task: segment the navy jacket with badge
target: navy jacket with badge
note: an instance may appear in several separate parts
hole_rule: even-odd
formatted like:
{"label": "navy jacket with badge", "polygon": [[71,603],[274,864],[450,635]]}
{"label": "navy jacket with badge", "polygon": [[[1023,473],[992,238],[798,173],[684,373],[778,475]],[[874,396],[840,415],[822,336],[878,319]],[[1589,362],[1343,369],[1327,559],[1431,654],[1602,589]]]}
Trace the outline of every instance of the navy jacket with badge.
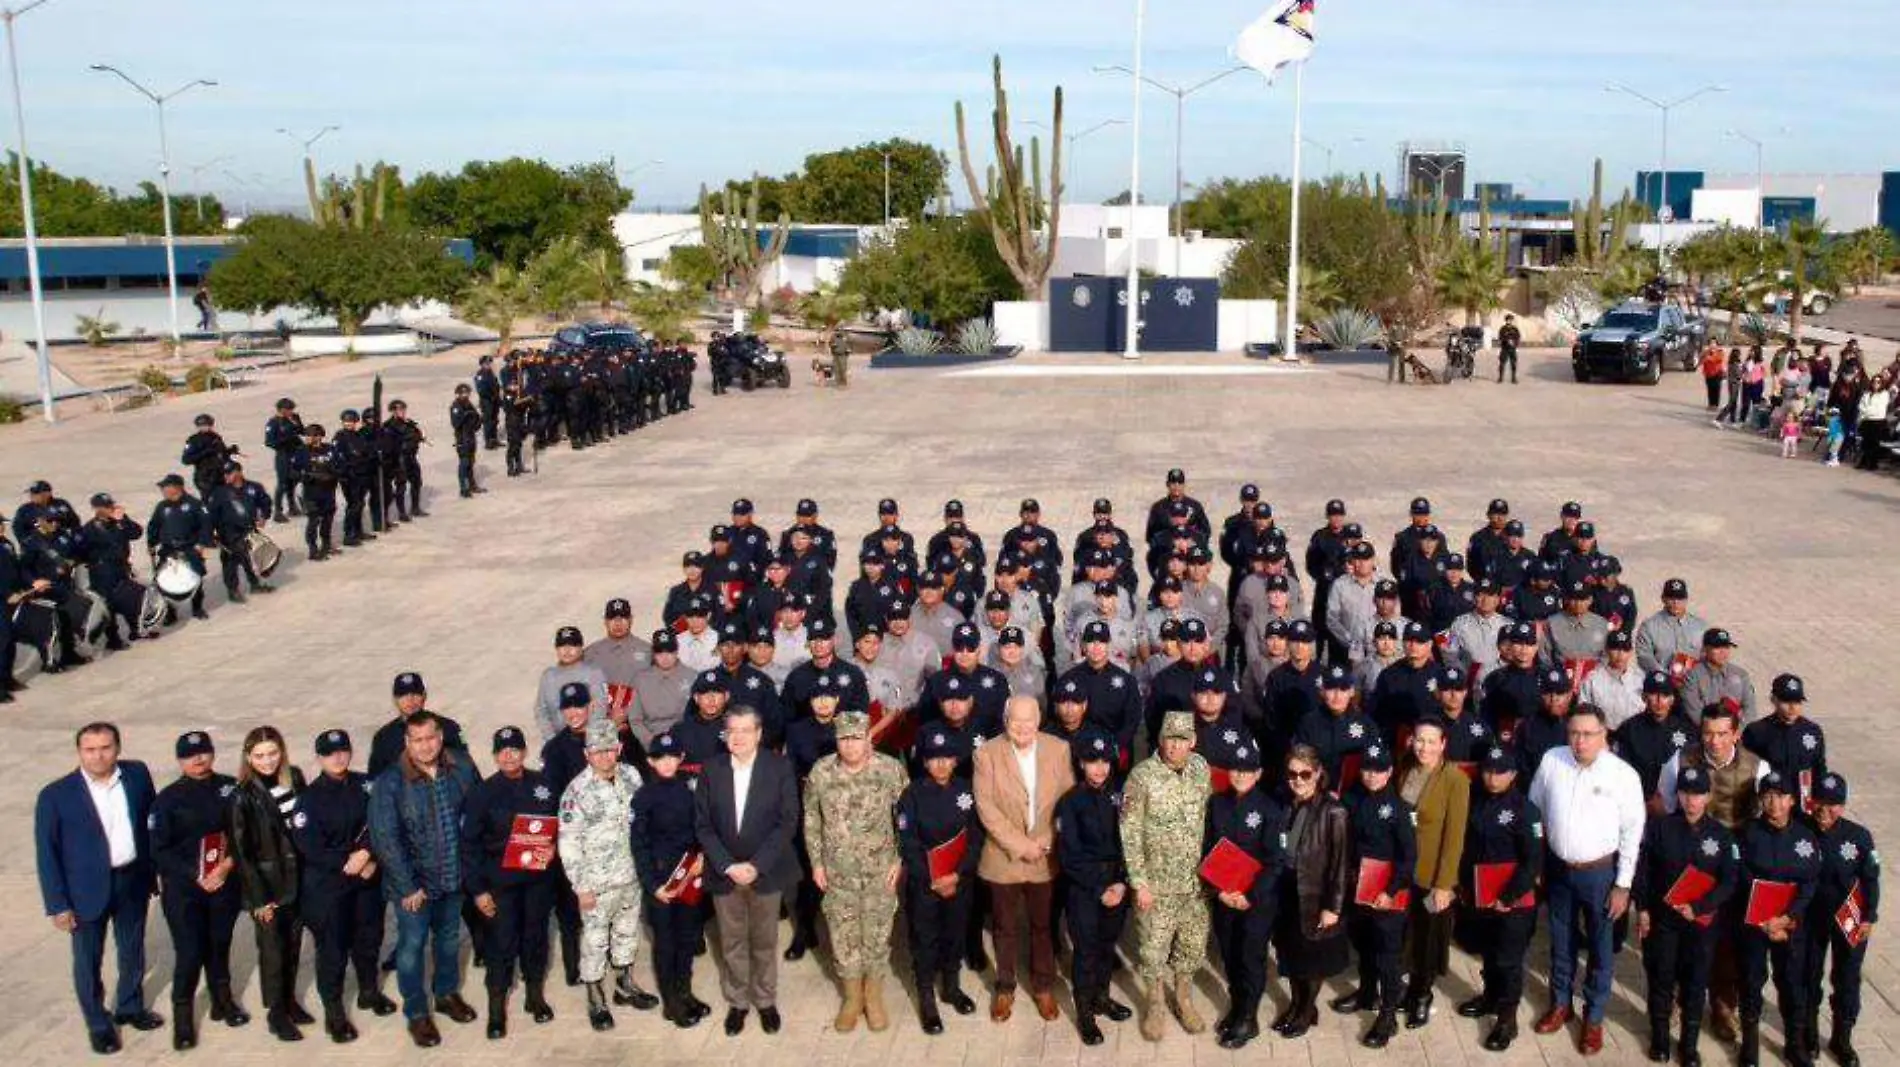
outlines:
{"label": "navy jacket with badge", "polygon": [[1194,716],[1194,725],[1196,736],[1194,751],[1206,761],[1211,769],[1230,771],[1237,765],[1240,758],[1238,750],[1251,748],[1256,743],[1237,710],[1227,709],[1213,719],[1209,719],[1196,712]]}
{"label": "navy jacket with badge", "polygon": [[1627,720],[1613,732],[1612,741],[1614,752],[1638,772],[1646,798],[1657,794],[1662,770],[1682,749],[1695,743],[1699,735],[1699,727],[1678,709],[1673,707],[1668,715],[1659,720],[1647,710]]}
{"label": "navy jacket with badge", "polygon": [[1568,744],[1567,721],[1563,716],[1551,716],[1541,709],[1518,723],[1513,740],[1518,766],[1518,787],[1527,790],[1545,754],[1552,749]]}
{"label": "navy jacket with badge", "polygon": [[[996,733],[987,733],[980,727],[973,714],[961,724],[954,724],[942,717],[930,726],[931,731],[945,734],[950,747],[957,756],[956,777],[969,779],[973,776],[975,751],[987,738],[996,736]],[[921,780],[929,777],[921,756],[921,742],[914,744],[907,760],[913,779]]]}
{"label": "navy jacket with badge", "polygon": [[1834,915],[1858,884],[1863,897],[1862,920],[1867,923],[1877,923],[1880,903],[1880,872],[1879,859],[1871,833],[1858,823],[1842,817],[1830,831],[1818,835],[1822,858],[1821,873],[1810,911],[1809,924],[1834,924]]}
{"label": "navy jacket with badge", "polygon": [[259,523],[269,519],[272,513],[271,494],[262,484],[247,480],[241,487],[221,485],[211,494],[208,505],[212,531],[221,545],[231,548],[240,547]]}
{"label": "navy jacket with badge", "polygon": [[[235,778],[215,772],[200,780],[181,776],[156,794],[148,820],[152,859],[165,889],[199,899],[207,896],[198,884],[202,846],[206,837],[214,833],[225,834],[227,856],[232,833],[231,800],[237,787]],[[235,898],[238,889],[235,870],[219,891],[219,897]]]}
{"label": "navy jacket with badge", "polygon": [[1378,741],[1380,735],[1372,722],[1361,712],[1349,711],[1337,716],[1324,709],[1308,714],[1301,722],[1295,734],[1295,742],[1310,745],[1317,750],[1332,788],[1337,790],[1344,759],[1347,755],[1360,752]]}
{"label": "navy jacket with badge", "polygon": [[1746,725],[1742,733],[1741,745],[1791,781],[1797,781],[1805,775],[1808,780],[1802,784],[1802,795],[1804,799],[1827,770],[1826,752],[1823,731],[1818,723],[1804,715],[1789,723],[1782,721],[1777,713]]}
{"label": "navy jacket with badge", "polygon": [[637,875],[644,890],[651,894],[664,886],[688,850],[698,847],[695,825],[694,787],[692,779],[677,773],[672,779],[661,779],[656,774],[644,778],[632,801],[633,821],[631,833],[631,845]]}
{"label": "navy jacket with badge", "polygon": [[1483,683],[1480,710],[1490,726],[1501,734],[1512,729],[1518,724],[1539,713],[1540,705],[1537,676],[1534,670],[1513,665],[1503,665],[1487,675]]}
{"label": "navy jacket with badge", "polygon": [[1698,918],[1716,914],[1734,894],[1739,882],[1739,850],[1730,832],[1707,813],[1692,826],[1681,812],[1649,817],[1643,837],[1631,893],[1636,906],[1650,913],[1653,921],[1685,923],[1665,898],[1687,867],[1693,866],[1714,879],[1713,887],[1690,906]]}
{"label": "navy jacket with badge", "polygon": [[1423,666],[1413,666],[1408,659],[1401,659],[1380,671],[1368,703],[1371,716],[1388,742],[1395,744],[1400,732],[1408,732],[1422,718],[1437,711],[1436,686],[1439,666],[1429,657]]}
{"label": "navy jacket with badge", "polygon": [[[369,848],[368,814],[373,785],[366,774],[350,770],[341,779],[320,771],[299,796],[299,812],[305,816],[303,826],[292,824],[292,837],[303,859],[300,870],[301,894],[306,903],[326,901],[344,886],[343,868],[352,852]],[[378,877],[366,880],[366,884],[375,885]]]}
{"label": "navy jacket with badge", "polygon": [[[1137,730],[1143,721],[1143,707],[1138,685],[1133,674],[1109,661],[1098,671],[1084,661],[1072,667],[1057,679],[1058,687],[1072,680],[1082,686],[1087,695],[1087,717],[1089,722],[1111,733],[1124,750],[1131,749]],[[1191,689],[1192,676],[1190,672],[1182,674]],[[1191,700],[1179,706],[1184,710],[1192,707]]]}
{"label": "navy jacket with badge", "polygon": [[1003,715],[1010,693],[1009,681],[999,670],[979,663],[967,673],[953,663],[949,667],[932,673],[925,678],[915,711],[919,725],[942,721],[942,704],[948,680],[953,677],[962,680],[966,692],[974,694],[972,718],[987,736],[1002,730]]}
{"label": "navy jacket with badge", "polygon": [[88,568],[90,582],[94,591],[103,595],[109,593],[122,583],[132,579],[131,548],[144,536],[144,527],[128,517],[123,520],[89,520],[80,530],[82,556]]}
{"label": "navy jacket with badge", "polygon": [[146,538],[148,550],[155,552],[161,548],[210,547],[211,541],[211,526],[208,513],[204,505],[196,498],[186,493],[177,502],[160,499],[146,525]]}
{"label": "navy jacket with badge", "polygon": [[1217,794],[1210,799],[1206,816],[1202,852],[1204,857],[1224,838],[1259,863],[1262,869],[1246,894],[1251,906],[1260,907],[1273,903],[1279,879],[1287,868],[1288,858],[1286,854],[1287,810],[1264,789],[1256,787],[1243,796],[1230,793]]}
{"label": "navy jacket with badge", "polygon": [[[957,869],[960,891],[973,882],[986,834],[976,811],[970,779],[953,776],[947,783],[940,785],[926,775],[907,786],[897,803],[896,826],[900,858],[907,883],[915,890],[927,890],[931,884],[929,851],[952,840],[960,833],[965,834],[965,851]],[[1059,801],[1056,816],[1060,818],[1061,809]]]}
{"label": "navy jacket with badge", "polygon": [[547,871],[505,870],[503,863],[516,815],[542,816],[558,825],[559,796],[542,772],[524,768],[519,776],[511,779],[499,771],[479,783],[465,799],[462,814],[462,835],[464,886],[469,894],[481,894],[546,877]]}
{"label": "navy jacket with badge", "polygon": [[1385,788],[1374,792],[1366,790],[1363,785],[1355,785],[1341,797],[1349,813],[1353,849],[1358,858],[1387,861],[1393,864],[1392,874],[1385,891],[1394,894],[1411,886],[1417,863],[1417,843],[1413,808],[1402,799],[1393,783],[1397,777],[1396,772]]}
{"label": "navy jacket with badge", "polygon": [[568,785],[587,767],[585,751],[585,728],[579,731],[565,729],[547,740],[542,747],[540,772],[553,796],[557,806]]}
{"label": "navy jacket with badge", "polygon": [[724,713],[709,721],[693,707],[670,731],[680,743],[683,753],[683,766],[696,773],[715,757],[726,752],[725,740],[726,720]]}
{"label": "navy jacket with badge", "polygon": [[1755,882],[1763,880],[1790,883],[1796,887],[1796,895],[1788,914],[1805,917],[1815,896],[1821,873],[1820,842],[1813,830],[1799,819],[1791,819],[1788,825],[1778,830],[1772,827],[1764,816],[1747,823],[1739,836],[1742,865],[1738,896],[1744,903],[1748,900]]}
{"label": "navy jacket with badge", "polygon": [[[840,709],[868,709],[870,702],[867,680],[861,668],[835,655],[827,667],[820,667],[811,659],[797,665],[788,673],[783,688],[783,703],[786,707],[779,714],[781,723],[811,717],[811,700],[816,694],[838,693]],[[734,687],[734,703],[751,703],[750,696]],[[750,682],[740,683],[750,687]]]}
{"label": "navy jacket with badge", "polygon": [[1092,891],[1098,896],[1110,886],[1127,879],[1120,824],[1120,795],[1105,788],[1095,788],[1081,780],[1057,802],[1054,812],[1056,835],[1056,856],[1061,872],[1072,885]]}
{"label": "navy jacket with badge", "polygon": [[1481,787],[1473,791],[1473,807],[1468,821],[1461,867],[1461,883],[1475,901],[1476,883],[1475,866],[1506,862],[1516,863],[1516,869],[1499,894],[1499,900],[1514,902],[1533,889],[1539,880],[1545,850],[1542,814],[1521,790],[1513,788],[1495,795]]}
{"label": "navy jacket with badge", "polygon": [[786,730],[785,755],[792,763],[797,779],[801,782],[808,778],[815,764],[821,759],[836,752],[836,732],[835,717],[822,721],[810,715],[793,722]]}

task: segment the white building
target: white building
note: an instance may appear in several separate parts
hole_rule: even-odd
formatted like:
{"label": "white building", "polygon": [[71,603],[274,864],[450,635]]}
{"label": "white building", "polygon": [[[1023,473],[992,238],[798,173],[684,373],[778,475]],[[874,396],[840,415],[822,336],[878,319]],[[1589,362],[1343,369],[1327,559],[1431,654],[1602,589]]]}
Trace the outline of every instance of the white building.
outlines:
{"label": "white building", "polygon": [[627,212],[616,215],[612,222],[613,232],[622,247],[628,279],[636,283],[661,284],[660,270],[674,247],[702,244],[699,216],[695,214],[654,214]]}
{"label": "white building", "polygon": [[1125,205],[1064,204],[1060,221],[1060,240],[1052,273],[1054,277],[1097,276],[1126,276],[1131,253],[1139,269],[1158,275],[1180,277],[1219,277],[1240,241],[1206,237],[1195,229],[1177,237],[1171,235],[1171,206],[1145,203],[1132,209]]}
{"label": "white building", "polygon": [[[814,224],[792,224],[783,255],[768,268],[760,281],[761,291],[769,292],[788,287],[799,293],[811,292],[822,284],[835,284],[845,266],[863,244],[879,233],[882,227]],[[698,214],[621,213],[613,219],[613,230],[623,249],[627,276],[632,281],[658,285],[663,282],[660,271],[674,247],[703,244]]]}

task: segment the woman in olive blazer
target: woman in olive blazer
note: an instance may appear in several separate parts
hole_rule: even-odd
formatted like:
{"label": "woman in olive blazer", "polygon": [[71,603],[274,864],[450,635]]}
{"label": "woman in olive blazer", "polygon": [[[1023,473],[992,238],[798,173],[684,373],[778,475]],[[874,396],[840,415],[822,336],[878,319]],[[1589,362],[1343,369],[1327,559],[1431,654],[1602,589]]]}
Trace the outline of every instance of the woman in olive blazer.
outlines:
{"label": "woman in olive blazer", "polygon": [[1411,752],[1400,778],[1400,795],[1414,807],[1418,853],[1404,961],[1411,979],[1403,1001],[1407,1029],[1425,1027],[1431,1018],[1434,980],[1447,972],[1454,917],[1452,906],[1457,886],[1470,804],[1470,782],[1465,773],[1445,761],[1447,724],[1436,717],[1420,720],[1410,741]]}

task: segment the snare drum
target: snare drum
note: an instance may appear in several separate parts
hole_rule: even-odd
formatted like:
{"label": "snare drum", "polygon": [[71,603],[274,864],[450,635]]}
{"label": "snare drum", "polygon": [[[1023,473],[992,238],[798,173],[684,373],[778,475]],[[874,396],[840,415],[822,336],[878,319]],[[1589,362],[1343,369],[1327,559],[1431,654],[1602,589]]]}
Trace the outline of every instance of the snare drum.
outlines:
{"label": "snare drum", "polygon": [[247,536],[246,547],[253,569],[260,578],[268,579],[280,564],[283,556],[282,549],[266,534],[260,530],[254,530]]}
{"label": "snare drum", "polygon": [[202,576],[184,558],[175,556],[165,560],[155,569],[154,584],[165,596],[175,600],[189,599],[197,593],[202,583]]}

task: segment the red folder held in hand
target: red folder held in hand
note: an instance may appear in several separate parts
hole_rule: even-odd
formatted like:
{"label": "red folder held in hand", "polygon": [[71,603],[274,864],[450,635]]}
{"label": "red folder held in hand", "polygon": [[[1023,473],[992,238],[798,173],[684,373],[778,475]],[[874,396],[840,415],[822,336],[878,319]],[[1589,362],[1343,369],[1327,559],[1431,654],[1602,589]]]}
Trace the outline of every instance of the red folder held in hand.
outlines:
{"label": "red folder held in hand", "polygon": [[1374,902],[1381,893],[1391,893],[1391,908],[1380,910],[1401,911],[1409,907],[1409,887],[1393,888],[1396,873],[1392,861],[1367,858],[1361,858],[1354,902],[1365,907],[1376,907]]}
{"label": "red folder held in hand", "polygon": [[1857,946],[1863,943],[1869,936],[1864,918],[1865,910],[1865,897],[1858,879],[1854,884],[1847,898],[1836,912],[1834,918],[1836,925],[1851,946]]}
{"label": "red folder held in hand", "polygon": [[1599,661],[1592,656],[1582,658],[1570,658],[1563,661],[1564,668],[1572,680],[1572,693],[1577,692],[1588,677],[1599,665]]}
{"label": "red folder held in hand", "polygon": [[635,697],[635,692],[631,686],[610,683],[607,685],[609,709],[624,714],[632,707]]}
{"label": "red folder held in hand", "polygon": [[1762,927],[1772,920],[1787,914],[1796,896],[1796,886],[1792,883],[1758,879],[1752,885],[1747,903],[1745,921],[1748,925]]}
{"label": "red folder held in hand", "polygon": [[1211,792],[1215,794],[1223,794],[1233,792],[1233,787],[1231,777],[1231,770],[1210,766],[1210,784]]}
{"label": "red folder held in hand", "polygon": [[662,891],[674,891],[674,904],[697,905],[703,897],[701,870],[701,851],[697,848],[689,848],[682,856],[675,868],[661,888]]}
{"label": "red folder held in hand", "polygon": [[[1505,887],[1515,875],[1518,866],[1515,862],[1505,861],[1493,863],[1475,865],[1474,870],[1476,904],[1481,908],[1492,908],[1497,904]],[[1535,903],[1535,889],[1527,891],[1515,901],[1510,902],[1509,906],[1511,910],[1533,907]]]}
{"label": "red folder held in hand", "polygon": [[1341,769],[1335,795],[1341,795],[1360,781],[1360,770],[1363,757],[1360,752],[1353,752],[1345,755],[1341,761]]}
{"label": "red folder held in hand", "polygon": [[206,835],[201,839],[199,853],[198,874],[201,879],[209,877],[228,854],[227,835],[222,831],[215,831]]}
{"label": "red folder held in hand", "polygon": [[1668,668],[1672,683],[1679,685],[1686,674],[1697,662],[1696,657],[1683,653],[1678,653],[1671,657]]}
{"label": "red folder held in hand", "polygon": [[1248,893],[1263,868],[1258,861],[1223,836],[1206,856],[1199,872],[1202,878],[1221,892]]}
{"label": "red folder held in hand", "polygon": [[968,835],[966,829],[960,831],[951,839],[930,849],[928,855],[930,877],[933,882],[951,875],[956,874],[967,854],[968,844]]}
{"label": "red folder held in hand", "polygon": [[[1715,878],[1695,866],[1687,866],[1664,895],[1664,903],[1672,907],[1695,904],[1715,887]],[[1697,924],[1704,927],[1711,925],[1714,917],[1712,913],[1696,917]]]}
{"label": "red folder held in hand", "polygon": [[502,869],[512,871],[546,871],[554,858],[558,821],[554,815],[517,815],[514,819],[502,862]]}

